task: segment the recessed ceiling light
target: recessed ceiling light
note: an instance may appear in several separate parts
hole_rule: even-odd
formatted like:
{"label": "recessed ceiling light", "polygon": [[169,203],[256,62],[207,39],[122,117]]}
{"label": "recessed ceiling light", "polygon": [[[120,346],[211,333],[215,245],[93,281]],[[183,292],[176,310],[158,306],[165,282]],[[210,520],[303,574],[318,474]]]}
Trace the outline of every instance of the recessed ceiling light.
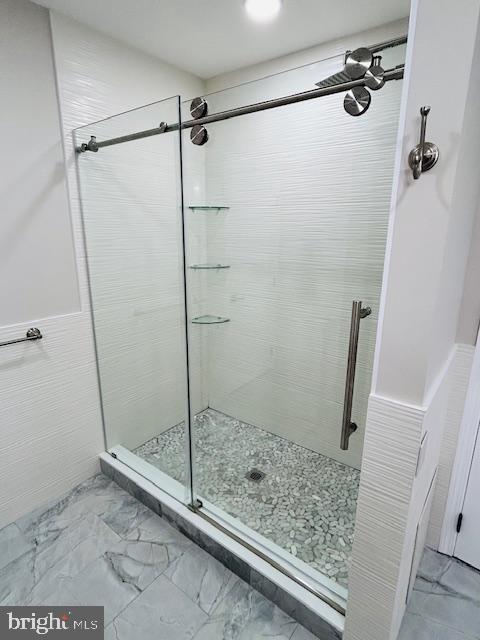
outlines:
{"label": "recessed ceiling light", "polygon": [[282,0],[245,0],[245,7],[248,14],[254,21],[265,22],[274,19],[279,13],[282,6]]}

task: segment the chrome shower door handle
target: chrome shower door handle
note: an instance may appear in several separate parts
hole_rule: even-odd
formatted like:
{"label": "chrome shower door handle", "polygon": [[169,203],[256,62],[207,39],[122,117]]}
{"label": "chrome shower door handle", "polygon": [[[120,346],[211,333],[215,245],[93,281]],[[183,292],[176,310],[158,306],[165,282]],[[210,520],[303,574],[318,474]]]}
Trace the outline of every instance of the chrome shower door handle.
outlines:
{"label": "chrome shower door handle", "polygon": [[370,315],[372,311],[370,307],[362,308],[362,302],[354,300],[352,304],[350,331],[345,389],[340,449],[344,450],[348,450],[350,436],[357,430],[357,426],[351,419],[353,400],[354,386],[360,324],[360,320]]}

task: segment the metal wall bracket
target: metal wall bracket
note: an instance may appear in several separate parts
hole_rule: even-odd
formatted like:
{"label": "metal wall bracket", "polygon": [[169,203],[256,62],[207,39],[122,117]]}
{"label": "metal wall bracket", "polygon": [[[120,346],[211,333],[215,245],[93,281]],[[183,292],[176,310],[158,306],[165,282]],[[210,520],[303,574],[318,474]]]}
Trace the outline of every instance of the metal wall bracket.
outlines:
{"label": "metal wall bracket", "polygon": [[430,111],[430,106],[424,106],[420,108],[421,122],[420,139],[419,144],[414,147],[411,151],[408,159],[409,165],[412,170],[414,180],[419,179],[422,173],[429,170],[437,163],[439,156],[439,150],[437,145],[433,143],[425,141],[427,117]]}
{"label": "metal wall bracket", "polygon": [[207,129],[202,125],[196,125],[192,127],[190,134],[190,138],[192,143],[198,146],[203,146],[208,141],[209,137]]}
{"label": "metal wall bracket", "polygon": [[193,99],[190,105],[190,113],[193,119],[197,119],[205,117],[208,113],[208,104],[204,97],[198,97]]}
{"label": "metal wall bracket", "polygon": [[[193,99],[190,105],[190,113],[193,119],[196,120],[206,117],[208,114],[208,104],[204,97],[198,97]],[[207,129],[202,125],[199,124],[192,127],[190,134],[190,138],[192,143],[198,146],[203,146],[208,141],[209,137]]]}
{"label": "metal wall bracket", "polygon": [[77,148],[77,152],[79,153],[83,153],[87,151],[96,152],[99,150],[97,141],[96,140],[96,136],[92,135],[88,143],[83,143],[78,147]]}
{"label": "metal wall bracket", "polygon": [[365,86],[354,86],[346,95],[344,101],[344,109],[350,115],[355,116],[359,116],[365,113],[371,105],[371,95],[369,89],[375,91],[381,89],[385,83],[385,72],[381,65],[382,56],[374,56],[371,50],[365,47],[360,47],[346,56],[344,69],[339,76],[345,74],[350,80],[363,80]]}

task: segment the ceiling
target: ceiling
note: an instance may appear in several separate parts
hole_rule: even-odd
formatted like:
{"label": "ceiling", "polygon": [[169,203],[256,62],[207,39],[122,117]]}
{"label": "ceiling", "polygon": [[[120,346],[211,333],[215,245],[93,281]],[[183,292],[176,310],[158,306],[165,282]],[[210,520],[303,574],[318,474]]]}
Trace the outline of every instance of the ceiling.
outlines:
{"label": "ceiling", "polygon": [[408,15],[410,0],[285,0],[280,16],[271,23],[255,23],[247,17],[242,0],[34,0],[39,4],[58,11],[135,47],[205,79],[219,74],[307,48],[314,45],[390,22]]}

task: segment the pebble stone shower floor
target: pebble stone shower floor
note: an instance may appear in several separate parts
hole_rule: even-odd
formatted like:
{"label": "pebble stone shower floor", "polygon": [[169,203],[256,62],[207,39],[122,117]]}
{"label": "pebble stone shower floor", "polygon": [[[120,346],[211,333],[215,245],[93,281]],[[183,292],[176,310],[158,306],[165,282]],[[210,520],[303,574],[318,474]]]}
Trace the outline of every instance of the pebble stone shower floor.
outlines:
{"label": "pebble stone shower floor", "polygon": [[[195,457],[195,475],[198,494],[343,586],[347,586],[360,472],[320,454],[212,409],[208,409],[196,416],[194,423]],[[135,453],[151,464],[179,482],[185,483],[185,427],[182,422],[136,448]],[[258,469],[266,476],[256,483],[245,476],[253,469]]]}

